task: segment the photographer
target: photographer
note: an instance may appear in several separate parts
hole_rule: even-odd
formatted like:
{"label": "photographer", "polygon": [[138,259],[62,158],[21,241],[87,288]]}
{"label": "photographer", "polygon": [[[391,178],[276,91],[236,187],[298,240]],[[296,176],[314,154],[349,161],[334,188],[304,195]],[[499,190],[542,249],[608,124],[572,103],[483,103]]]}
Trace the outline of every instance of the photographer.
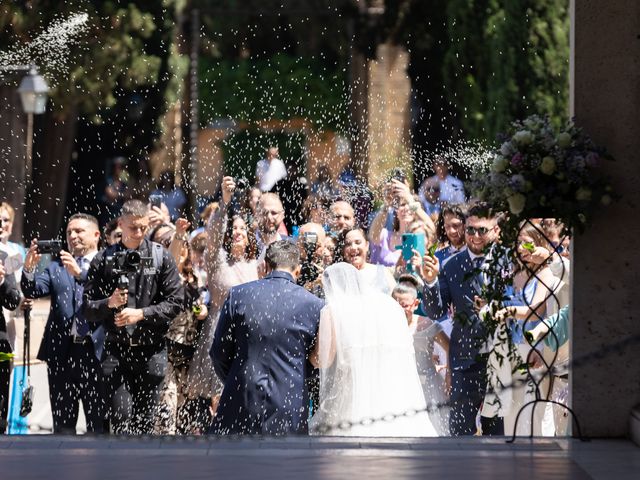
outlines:
{"label": "photographer", "polygon": [[103,363],[108,405],[115,391],[124,383],[132,398],[132,413],[128,433],[147,434],[152,432],[153,421],[152,417],[161,382],[165,373],[167,357],[164,337],[170,322],[182,309],[184,294],[175,262],[167,250],[160,245],[144,238],[149,225],[148,208],[142,201],[130,200],[123,205],[119,224],[122,229],[122,240],[100,252],[91,263],[84,295],[84,313],[89,321],[103,323],[106,332],[105,359]]}
{"label": "photographer", "polygon": [[[51,307],[37,358],[46,362],[54,433],[68,433],[75,434],[80,400],[82,400],[88,432],[101,433],[103,429],[104,393],[101,368],[99,362],[104,340],[104,331],[95,325],[91,328],[81,311],[84,288],[90,263],[96,254],[100,233],[97,219],[91,215],[79,213],[71,216],[66,229],[67,251],[61,249],[63,245],[60,241],[33,240],[25,261],[21,283],[22,290],[27,298],[51,297]],[[35,268],[39,262],[42,254],[52,254],[53,259],[42,273],[34,274]]]}
{"label": "photographer", "polygon": [[323,262],[324,244],[326,235],[324,229],[320,224],[312,223],[308,223],[300,227],[299,231],[298,242],[301,254],[301,272],[297,281],[298,285],[302,286],[307,290],[320,298],[324,298],[321,280],[323,269]]}

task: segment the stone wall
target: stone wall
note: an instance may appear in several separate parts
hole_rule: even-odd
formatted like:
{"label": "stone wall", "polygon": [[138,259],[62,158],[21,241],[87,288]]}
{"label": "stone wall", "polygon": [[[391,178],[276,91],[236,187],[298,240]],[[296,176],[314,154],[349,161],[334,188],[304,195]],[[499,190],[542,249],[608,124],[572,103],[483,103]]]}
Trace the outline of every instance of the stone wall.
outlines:
{"label": "stone wall", "polygon": [[[637,217],[640,204],[640,164],[638,160],[640,149],[640,3],[636,0],[572,0],[572,18],[571,113],[597,143],[605,146],[617,161],[605,164],[622,199],[601,214],[587,234],[576,237],[574,242],[573,279],[573,357],[578,359],[631,336],[640,334],[640,325],[638,299],[640,280],[640,251],[637,247],[640,229]],[[619,437],[627,434],[631,409],[640,403],[640,344],[636,343],[623,350],[598,359],[590,359],[584,367],[576,367],[572,374],[573,407],[587,435],[601,437]]]}

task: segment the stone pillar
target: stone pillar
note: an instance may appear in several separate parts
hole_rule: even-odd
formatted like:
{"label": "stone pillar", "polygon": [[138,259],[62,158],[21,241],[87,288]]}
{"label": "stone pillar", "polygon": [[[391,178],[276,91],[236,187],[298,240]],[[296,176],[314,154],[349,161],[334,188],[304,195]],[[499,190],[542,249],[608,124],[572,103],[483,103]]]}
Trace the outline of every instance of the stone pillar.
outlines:
{"label": "stone pillar", "polygon": [[[605,169],[612,177],[615,188],[624,198],[603,211],[586,234],[575,238],[573,260],[573,358],[578,359],[640,333],[639,303],[640,291],[640,225],[638,218],[640,195],[640,3],[636,0],[572,0],[571,99],[571,113],[596,143],[604,145],[617,161],[606,163]],[[627,435],[631,409],[640,403],[640,344],[636,343],[619,352],[613,353],[599,359],[589,359],[584,366],[574,368],[572,375],[572,404],[586,435],[600,437],[617,437]]]}

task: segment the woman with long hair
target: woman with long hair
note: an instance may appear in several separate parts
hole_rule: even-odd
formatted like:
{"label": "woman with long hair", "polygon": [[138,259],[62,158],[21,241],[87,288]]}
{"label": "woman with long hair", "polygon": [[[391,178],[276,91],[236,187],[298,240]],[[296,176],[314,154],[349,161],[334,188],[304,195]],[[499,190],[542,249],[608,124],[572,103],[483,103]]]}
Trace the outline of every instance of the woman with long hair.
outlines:
{"label": "woman with long hair", "polygon": [[222,181],[222,200],[218,210],[211,216],[207,229],[208,240],[205,258],[210,298],[209,313],[200,336],[188,375],[188,394],[190,398],[210,398],[214,412],[223,386],[215,375],[209,354],[218,317],[223,304],[231,287],[258,279],[257,242],[253,231],[241,215],[228,215],[229,208],[236,185],[232,177],[224,177]]}

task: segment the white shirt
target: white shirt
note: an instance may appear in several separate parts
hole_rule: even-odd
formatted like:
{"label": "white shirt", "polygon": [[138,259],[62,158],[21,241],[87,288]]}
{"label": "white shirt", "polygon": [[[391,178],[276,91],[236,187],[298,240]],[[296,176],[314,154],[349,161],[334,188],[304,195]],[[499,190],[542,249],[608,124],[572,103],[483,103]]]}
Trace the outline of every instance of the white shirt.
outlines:
{"label": "white shirt", "polygon": [[449,175],[443,180],[439,179],[437,176],[433,177],[438,179],[440,186],[440,191],[439,202],[441,203],[445,202],[449,204],[461,204],[466,202],[465,196],[463,182],[457,178],[451,175]]}
{"label": "white shirt", "polygon": [[[98,252],[94,251],[82,257],[76,257],[75,259],[84,274],[89,268],[91,262]],[[76,320],[75,318],[72,325],[71,334],[73,336],[77,336],[77,331]]]}
{"label": "white shirt", "polygon": [[288,175],[283,161],[278,158],[273,158],[270,163],[269,160],[265,159],[259,161],[256,168],[256,175],[259,180],[259,187],[262,192],[269,192],[275,186],[277,182],[283,179]]}

